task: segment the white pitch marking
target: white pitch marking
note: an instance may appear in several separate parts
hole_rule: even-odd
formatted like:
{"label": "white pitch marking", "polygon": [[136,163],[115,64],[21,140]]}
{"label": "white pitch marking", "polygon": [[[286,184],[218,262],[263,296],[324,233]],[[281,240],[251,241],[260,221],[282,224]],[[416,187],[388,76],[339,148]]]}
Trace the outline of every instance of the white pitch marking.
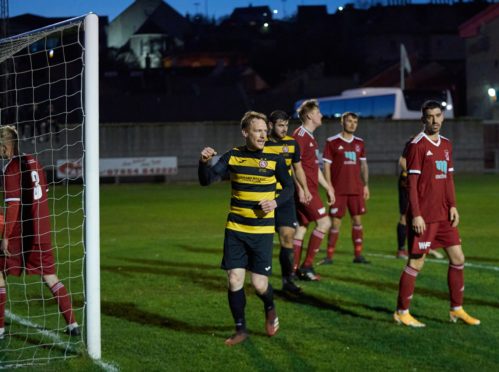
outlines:
{"label": "white pitch marking", "polygon": [[[488,270],[495,271],[499,271],[499,267],[497,266],[482,264],[478,264],[467,262],[465,262],[464,266],[467,267]],[[370,256],[398,260],[402,261],[394,256],[381,254],[372,253],[368,253],[365,255]],[[425,262],[430,262],[448,265],[448,260],[442,259],[433,259],[425,258]]]}
{"label": "white pitch marking", "polygon": [[[45,336],[51,338],[55,343],[62,344],[66,345],[70,351],[78,353],[78,350],[73,347],[63,340],[55,333],[51,331],[44,329],[39,325],[28,320],[24,318],[14,314],[8,310],[5,311],[5,316],[18,323],[22,325],[27,326],[33,328],[38,332]],[[93,360],[93,362],[102,368],[106,371],[113,372],[118,372],[120,368],[112,363],[106,362],[102,360]],[[25,365],[16,365],[4,366],[0,367],[0,369],[5,369],[24,366]]]}

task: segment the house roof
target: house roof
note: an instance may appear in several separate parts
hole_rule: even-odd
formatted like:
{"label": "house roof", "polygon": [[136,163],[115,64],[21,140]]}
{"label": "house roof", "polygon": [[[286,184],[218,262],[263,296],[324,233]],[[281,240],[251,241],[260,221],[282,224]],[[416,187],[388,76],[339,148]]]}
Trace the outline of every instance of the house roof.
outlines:
{"label": "house roof", "polygon": [[112,47],[121,47],[126,44],[131,36],[135,34],[150,33],[161,33],[171,35],[171,36],[181,38],[185,32],[189,29],[190,25],[189,21],[168,4],[162,0],[136,0],[109,24],[108,33],[109,38],[108,45]]}
{"label": "house roof", "polygon": [[476,36],[479,34],[480,28],[483,25],[489,23],[499,17],[499,4],[492,4],[484,10],[473,17],[459,26],[459,33],[460,37],[464,38],[468,38]]}
{"label": "house roof", "polygon": [[246,22],[268,20],[272,20],[272,12],[268,6],[250,6],[248,7],[239,7],[234,9],[230,17],[231,20],[242,22]]}

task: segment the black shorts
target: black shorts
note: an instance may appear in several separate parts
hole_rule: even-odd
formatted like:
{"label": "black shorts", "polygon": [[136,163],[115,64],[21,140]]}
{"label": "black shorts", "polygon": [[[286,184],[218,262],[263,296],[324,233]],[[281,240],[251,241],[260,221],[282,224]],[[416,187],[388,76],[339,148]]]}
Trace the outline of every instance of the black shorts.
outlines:
{"label": "black shorts", "polygon": [[275,211],[275,223],[276,231],[278,231],[279,227],[288,227],[297,228],[297,218],[295,204],[294,199],[290,198],[288,201],[278,207]]}
{"label": "black shorts", "polygon": [[242,268],[258,274],[270,276],[272,272],[272,262],[273,234],[252,234],[240,232],[229,229],[225,229],[224,248],[224,253],[221,265],[222,269],[226,270]]}
{"label": "black shorts", "polygon": [[399,205],[399,211],[401,215],[403,215],[407,213],[408,205],[409,204],[408,193],[406,185],[406,182],[402,181],[399,179],[398,189]]}

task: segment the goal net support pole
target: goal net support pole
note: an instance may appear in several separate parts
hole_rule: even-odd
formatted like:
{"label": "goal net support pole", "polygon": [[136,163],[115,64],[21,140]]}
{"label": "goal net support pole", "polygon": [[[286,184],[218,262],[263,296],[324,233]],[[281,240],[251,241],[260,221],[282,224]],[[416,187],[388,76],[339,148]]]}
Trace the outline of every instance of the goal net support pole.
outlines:
{"label": "goal net support pole", "polygon": [[84,80],[85,84],[84,95],[84,106],[85,168],[85,181],[86,187],[84,200],[86,217],[85,236],[86,246],[85,279],[86,297],[86,328],[87,348],[89,356],[94,359],[101,359],[101,321],[100,298],[100,216],[99,207],[100,203],[99,192],[99,42],[98,17],[94,14],[89,14],[84,20],[85,34],[85,50],[84,61],[85,65]]}

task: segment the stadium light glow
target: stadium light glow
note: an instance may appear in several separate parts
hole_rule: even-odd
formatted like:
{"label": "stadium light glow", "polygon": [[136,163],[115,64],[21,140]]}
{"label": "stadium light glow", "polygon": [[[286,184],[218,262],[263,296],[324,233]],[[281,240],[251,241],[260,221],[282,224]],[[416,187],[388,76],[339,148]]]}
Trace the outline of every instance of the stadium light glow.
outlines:
{"label": "stadium light glow", "polygon": [[265,22],[263,25],[264,28],[268,28],[269,27],[269,23]]}
{"label": "stadium light glow", "polygon": [[278,10],[276,9],[274,9],[273,12],[273,14],[278,14]]}
{"label": "stadium light glow", "polygon": [[496,89],[492,88],[490,88],[489,87],[488,92],[489,97],[493,98],[496,97]]}
{"label": "stadium light glow", "polygon": [[344,10],[344,7],[343,6],[339,6],[338,8],[338,12],[339,10],[340,12]]}

